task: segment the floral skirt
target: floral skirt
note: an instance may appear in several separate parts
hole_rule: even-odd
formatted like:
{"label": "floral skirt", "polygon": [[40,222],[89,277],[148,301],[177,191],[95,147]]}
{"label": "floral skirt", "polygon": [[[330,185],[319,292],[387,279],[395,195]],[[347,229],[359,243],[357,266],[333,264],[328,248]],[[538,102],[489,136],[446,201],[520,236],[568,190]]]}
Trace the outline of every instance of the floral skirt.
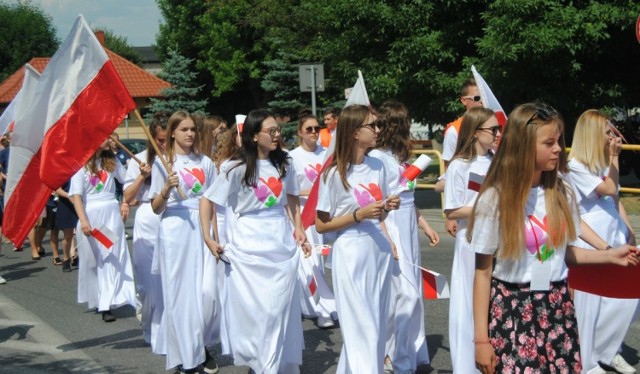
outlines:
{"label": "floral skirt", "polygon": [[574,306],[569,294],[566,281],[552,282],[550,292],[530,291],[529,287],[505,282],[494,278],[492,281],[489,317],[489,336],[497,357],[496,373],[578,373],[582,371],[577,327]]}

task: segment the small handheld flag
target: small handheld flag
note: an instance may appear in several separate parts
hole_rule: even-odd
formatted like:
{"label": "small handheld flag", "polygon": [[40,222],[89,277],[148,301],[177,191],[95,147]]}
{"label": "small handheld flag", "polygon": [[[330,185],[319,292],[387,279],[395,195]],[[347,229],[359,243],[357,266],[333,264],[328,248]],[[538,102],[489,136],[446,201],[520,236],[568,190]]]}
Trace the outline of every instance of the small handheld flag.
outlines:
{"label": "small handheld flag", "polygon": [[428,155],[422,154],[404,171],[403,177],[411,181],[415,180],[429,165],[432,160]]}
{"label": "small handheld flag", "polygon": [[235,117],[238,136],[240,136],[243,130],[244,123],[246,119],[247,116],[245,115],[240,114],[236,114]]}
{"label": "small handheld flag", "polygon": [[98,228],[94,228],[91,232],[91,235],[100,243],[107,249],[111,249],[114,243],[118,240],[118,236],[106,226],[103,225]]}
{"label": "small handheld flag", "polygon": [[475,66],[472,66],[471,69],[482,99],[485,108],[493,110],[500,125],[503,126],[506,124],[507,118],[505,113],[497,99],[493,93],[484,79],[480,75],[476,70]]}

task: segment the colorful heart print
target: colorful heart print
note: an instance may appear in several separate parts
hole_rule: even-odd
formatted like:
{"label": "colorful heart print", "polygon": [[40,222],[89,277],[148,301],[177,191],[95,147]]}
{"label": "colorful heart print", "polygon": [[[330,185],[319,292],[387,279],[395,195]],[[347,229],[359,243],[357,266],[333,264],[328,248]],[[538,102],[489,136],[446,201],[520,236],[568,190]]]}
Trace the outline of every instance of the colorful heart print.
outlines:
{"label": "colorful heart print", "polygon": [[200,168],[194,168],[190,170],[186,168],[180,170],[180,174],[183,180],[188,187],[193,193],[197,193],[201,191],[204,183],[206,179],[205,177],[204,170]]}
{"label": "colorful heart print", "polygon": [[525,244],[527,249],[530,254],[535,255],[538,260],[545,261],[555,253],[555,249],[548,245],[548,237],[547,233],[548,225],[548,218],[546,214],[541,223],[534,215],[528,215],[529,225],[525,225]]}
{"label": "colorful heart print", "polygon": [[267,186],[262,184],[258,184],[257,186],[253,187],[255,196],[260,202],[264,203],[271,194],[271,193]]}
{"label": "colorful heart print", "polygon": [[269,188],[273,193],[276,197],[280,197],[281,192],[283,187],[282,183],[279,178],[274,177],[270,177],[266,182],[263,178],[260,178],[260,181],[269,187]]}
{"label": "colorful heart print", "polygon": [[309,164],[304,168],[305,175],[310,182],[314,182],[317,177],[321,171],[322,166],[320,165],[322,164],[318,164],[312,165],[314,164]]}
{"label": "colorful heart print", "polygon": [[354,187],[353,191],[354,195],[355,198],[359,207],[364,207],[376,201],[366,189],[361,189],[357,187]]}
{"label": "colorful heart print", "polygon": [[369,192],[371,196],[376,200],[374,201],[379,201],[383,199],[382,192],[380,188],[377,184],[373,183],[369,183],[367,187],[363,184],[359,184],[360,186]]}
{"label": "colorful heart print", "polygon": [[108,177],[108,173],[104,170],[99,170],[97,174],[98,175],[91,175],[89,179],[90,185],[94,187],[96,191],[101,192],[104,188],[106,181]]}

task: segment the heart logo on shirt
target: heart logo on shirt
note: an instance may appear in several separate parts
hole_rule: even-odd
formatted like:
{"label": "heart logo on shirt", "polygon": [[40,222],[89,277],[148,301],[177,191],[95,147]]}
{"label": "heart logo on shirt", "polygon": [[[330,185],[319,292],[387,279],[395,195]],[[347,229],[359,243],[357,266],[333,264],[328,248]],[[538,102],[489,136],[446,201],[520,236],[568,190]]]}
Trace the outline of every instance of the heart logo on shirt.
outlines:
{"label": "heart logo on shirt", "polygon": [[555,252],[554,248],[548,245],[548,236],[547,232],[548,228],[548,218],[546,214],[542,221],[538,220],[534,215],[528,215],[529,225],[525,224],[525,245],[529,253],[536,256],[537,260],[544,261],[551,257]]}
{"label": "heart logo on shirt", "polygon": [[304,168],[305,175],[310,182],[314,182],[317,177],[321,171],[322,166],[320,165],[322,164],[318,164],[312,165],[314,164],[309,164]]}
{"label": "heart logo on shirt", "polygon": [[274,177],[270,177],[266,182],[263,178],[260,178],[260,181],[269,187],[269,188],[273,193],[276,197],[279,197],[281,193],[283,188],[282,183],[278,178]]}
{"label": "heart logo on shirt", "polygon": [[89,177],[89,181],[90,185],[94,187],[96,191],[101,192],[103,189],[106,181],[108,177],[108,173],[104,170],[99,170],[97,174],[98,175],[92,175]]}
{"label": "heart logo on shirt", "polygon": [[203,185],[205,181],[205,177],[203,169],[199,168],[194,168],[190,170],[186,168],[180,170],[180,174],[184,182],[193,193],[197,193],[201,190]]}
{"label": "heart logo on shirt", "polygon": [[267,186],[263,185],[259,185],[254,187],[253,186],[255,196],[260,202],[264,203],[266,200],[271,194]]}
{"label": "heart logo on shirt", "polygon": [[369,183],[367,187],[363,184],[359,184],[361,187],[368,191],[373,198],[377,201],[382,200],[383,196],[382,197],[382,192],[380,188],[377,184],[373,183]]}

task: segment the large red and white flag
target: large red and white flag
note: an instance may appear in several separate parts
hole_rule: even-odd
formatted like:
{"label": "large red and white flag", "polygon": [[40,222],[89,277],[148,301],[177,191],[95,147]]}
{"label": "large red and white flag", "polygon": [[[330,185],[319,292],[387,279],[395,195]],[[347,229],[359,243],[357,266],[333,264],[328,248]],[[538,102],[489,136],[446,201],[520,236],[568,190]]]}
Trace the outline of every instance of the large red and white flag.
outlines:
{"label": "large red and white flag", "polygon": [[20,245],[37,219],[51,191],[59,187],[84,165],[99,146],[115,129],[127,114],[135,108],[134,102],[99,42],[83,17],[79,15],[69,35],[51,59],[39,79],[35,94],[24,112],[17,113],[16,123],[11,146],[8,177],[5,192],[5,209],[3,223],[3,232],[15,245]]}
{"label": "large red and white flag", "polygon": [[[12,131],[15,123],[16,115],[20,112],[24,113],[24,109],[30,102],[34,96],[40,73],[28,63],[24,67],[24,73],[22,85],[19,91],[0,117],[0,134],[3,135],[8,131]],[[26,97],[26,99],[22,101],[22,97]],[[22,104],[22,111],[19,109]]]}
{"label": "large red and white flag", "polygon": [[[310,192],[304,208],[301,214],[301,220],[305,229],[315,224],[316,210],[318,199],[318,194],[319,182],[323,171],[331,164],[335,147],[336,136],[333,136],[331,140],[330,144],[325,153],[322,170],[319,174],[315,181]],[[363,76],[360,70],[358,70],[358,77],[356,82],[350,91],[349,96],[345,105],[345,108],[351,105],[361,105],[370,106],[369,98],[366,89]]]}
{"label": "large red and white flag", "polygon": [[569,268],[568,281],[570,287],[586,292],[598,295],[612,298],[629,299],[635,299],[640,298],[640,269],[634,266],[628,267],[623,267],[615,265],[591,265],[587,266],[573,266]]}
{"label": "large red and white flag", "polygon": [[505,113],[503,109],[495,96],[484,79],[482,77],[477,71],[474,65],[472,65],[471,69],[478,88],[481,96],[484,107],[490,109],[494,111],[499,124],[502,126],[506,125],[507,118]]}

